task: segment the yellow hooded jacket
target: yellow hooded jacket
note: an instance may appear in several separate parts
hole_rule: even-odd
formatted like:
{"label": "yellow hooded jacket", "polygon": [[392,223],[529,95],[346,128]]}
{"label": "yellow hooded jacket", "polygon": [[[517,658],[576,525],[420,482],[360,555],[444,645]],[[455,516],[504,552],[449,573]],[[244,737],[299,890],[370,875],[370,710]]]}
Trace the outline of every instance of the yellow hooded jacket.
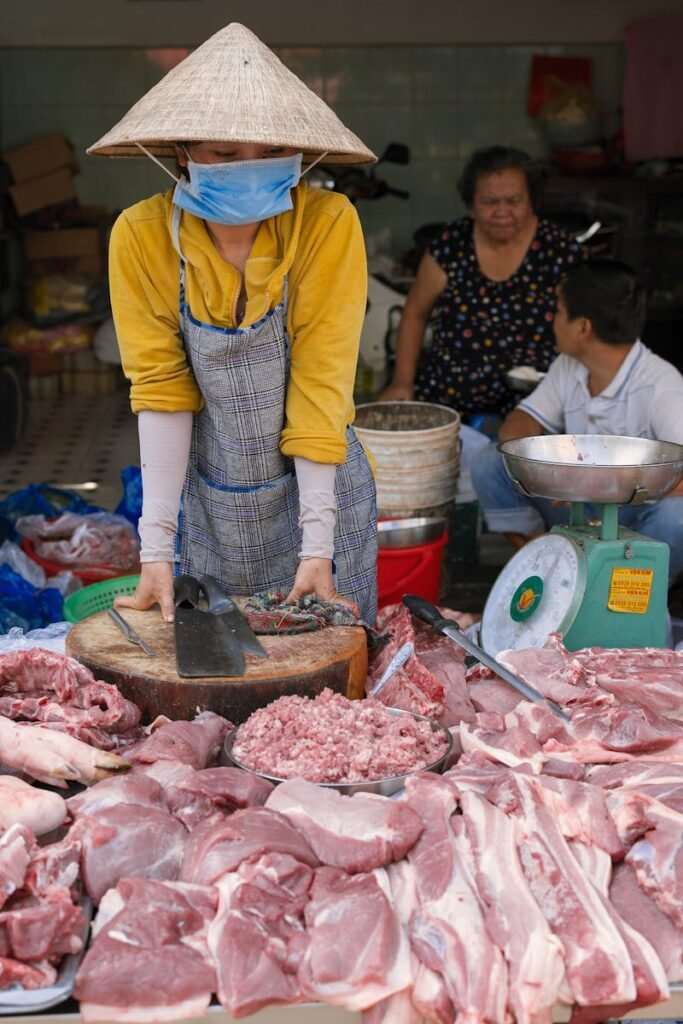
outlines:
{"label": "yellow hooded jacket", "polygon": [[[284,277],[288,278],[288,330],[291,347],[291,369],[281,443],[281,453],[325,463],[343,463],[346,455],[345,428],[354,418],[353,389],[361,329],[366,307],[367,277],[364,243],[356,211],[344,196],[299,184],[292,193],[294,209],[262,222],[246,264],[244,282],[238,270],[221,258],[209,235],[204,221],[184,211],[181,218],[180,243],[186,262],[186,300],[194,317],[218,327],[247,327],[257,322],[282,299]],[[171,191],[153,196],[123,211],[113,227],[110,245],[110,286],[112,309],[125,373],[131,383],[132,410],[199,411],[204,403],[185,354],[179,327],[179,258],[171,238]],[[246,294],[245,314],[239,326],[235,321],[237,301],[242,286]]]}

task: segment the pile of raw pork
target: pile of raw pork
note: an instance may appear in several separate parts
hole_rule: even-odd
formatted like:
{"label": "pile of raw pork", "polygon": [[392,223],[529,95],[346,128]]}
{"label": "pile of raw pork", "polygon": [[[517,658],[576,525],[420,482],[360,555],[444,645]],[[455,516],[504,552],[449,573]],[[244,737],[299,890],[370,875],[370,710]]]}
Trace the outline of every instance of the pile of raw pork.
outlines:
{"label": "pile of raw pork", "polygon": [[19,869],[2,853],[13,833],[6,823],[0,851],[0,889],[20,901],[0,914],[0,964],[10,961],[38,970],[30,949],[9,945],[30,929],[24,914],[36,907],[35,857],[48,858],[51,882],[71,893],[79,883],[99,908],[74,990],[86,1021],[171,1021],[203,1016],[214,994],[234,1018],[271,1005],[318,1001],[368,1015],[367,1024],[468,1021],[497,1024],[551,1019],[557,1003],[572,1005],[575,1024],[591,1024],[668,998],[670,984],[683,980],[683,655],[668,651],[565,651],[556,639],[546,649],[505,655],[507,664],[570,711],[571,723],[522,700],[480,668],[468,671],[453,642],[435,636],[399,609],[383,626],[393,634],[380,662],[409,638],[417,651],[381,697],[448,720],[462,753],[445,775],[413,775],[399,800],[359,793],[350,798],[296,778],[275,788],[251,773],[214,765],[230,723],[208,712],[190,722],[162,723],[112,744],[131,769],[95,783],[64,803],[65,837],[36,851],[23,830],[11,846],[19,850]]}

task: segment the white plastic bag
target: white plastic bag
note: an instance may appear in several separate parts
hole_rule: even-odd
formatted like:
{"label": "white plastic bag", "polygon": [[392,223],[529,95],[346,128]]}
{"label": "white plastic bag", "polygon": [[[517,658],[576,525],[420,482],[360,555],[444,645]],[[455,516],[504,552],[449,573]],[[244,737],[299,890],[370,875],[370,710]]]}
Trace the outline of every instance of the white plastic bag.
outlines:
{"label": "white plastic bag", "polygon": [[56,653],[65,654],[65,638],[72,627],[71,623],[64,621],[63,622],[53,623],[45,628],[37,629],[25,633],[22,629],[15,627],[5,634],[0,636],[0,654],[15,650],[24,650],[36,647],[46,648]]}
{"label": "white plastic bag", "polygon": [[35,562],[19,547],[9,540],[5,540],[0,547],[0,564],[8,564],[10,568],[37,589],[43,589],[46,584],[46,575],[43,569]]}

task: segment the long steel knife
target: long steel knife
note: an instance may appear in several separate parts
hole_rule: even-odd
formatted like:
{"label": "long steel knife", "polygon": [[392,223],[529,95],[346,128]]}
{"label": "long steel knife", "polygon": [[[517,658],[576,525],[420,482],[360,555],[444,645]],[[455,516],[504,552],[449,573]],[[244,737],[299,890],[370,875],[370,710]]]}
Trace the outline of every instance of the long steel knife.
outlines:
{"label": "long steel knife", "polygon": [[555,702],[548,698],[500,664],[490,655],[466,636],[456,622],[442,616],[438,608],[422,597],[415,595],[404,595],[403,604],[417,617],[429,625],[438,633],[445,635],[463,648],[480,662],[488,667],[505,682],[530,701],[544,703],[558,716],[569,722],[571,717]]}

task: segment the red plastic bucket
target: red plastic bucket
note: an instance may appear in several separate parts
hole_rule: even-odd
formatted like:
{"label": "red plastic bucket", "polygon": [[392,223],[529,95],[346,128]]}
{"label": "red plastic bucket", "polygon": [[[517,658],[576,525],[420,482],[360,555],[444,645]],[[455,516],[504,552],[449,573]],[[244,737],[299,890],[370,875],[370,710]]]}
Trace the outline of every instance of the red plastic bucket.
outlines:
{"label": "red plastic bucket", "polygon": [[444,549],[447,542],[448,534],[445,530],[441,537],[432,542],[417,546],[405,548],[379,548],[377,566],[378,588],[378,607],[400,602],[405,594],[412,593],[436,603],[439,597],[441,573]]}

